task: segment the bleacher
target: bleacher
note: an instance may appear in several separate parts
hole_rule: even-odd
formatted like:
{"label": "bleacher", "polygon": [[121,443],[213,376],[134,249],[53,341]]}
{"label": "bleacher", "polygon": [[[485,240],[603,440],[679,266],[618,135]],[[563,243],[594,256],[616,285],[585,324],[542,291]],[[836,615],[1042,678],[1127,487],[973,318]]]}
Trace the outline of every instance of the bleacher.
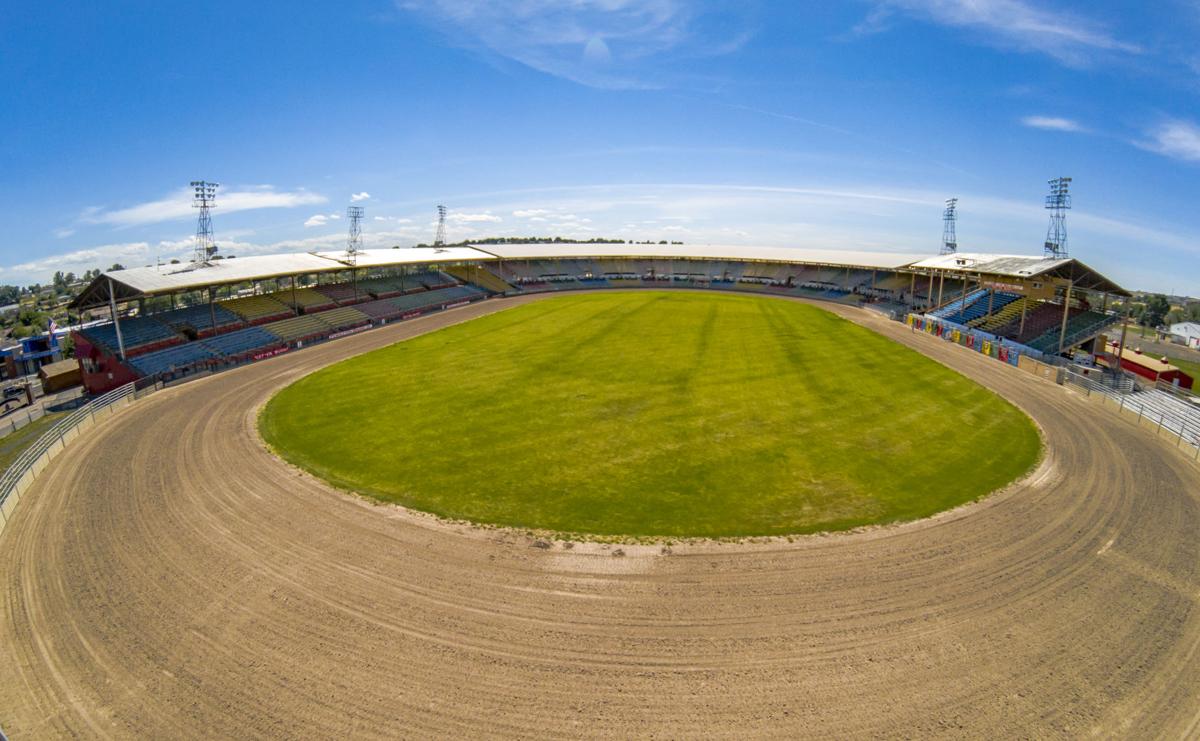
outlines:
{"label": "bleacher", "polygon": [[369,316],[353,307],[340,307],[312,315],[325,323],[333,330],[338,330],[364,324],[369,322]]}
{"label": "bleacher", "polygon": [[256,350],[274,345],[278,345],[281,341],[276,336],[268,332],[261,327],[251,327],[215,336],[200,341],[214,352],[220,355],[231,358]]}
{"label": "bleacher", "polygon": [[188,367],[196,363],[216,357],[215,353],[202,342],[192,342],[159,350],[129,359],[129,363],[140,372],[148,376]]}
{"label": "bleacher", "polygon": [[201,304],[179,308],[153,315],[153,318],[168,325],[178,331],[183,331],[189,327],[199,333],[210,332],[242,323],[240,317],[219,304],[214,303],[211,307],[207,304]]}
{"label": "bleacher", "polygon": [[482,267],[459,267],[448,268],[447,272],[454,277],[463,282],[472,283],[489,291],[502,294],[513,290],[513,286],[490,271]]}
{"label": "bleacher", "polygon": [[335,307],[337,303],[328,296],[311,288],[298,288],[293,291],[289,289],[284,289],[270,295],[291,308],[293,306],[303,309],[307,314]]}
{"label": "bleacher", "polygon": [[261,323],[285,317],[293,316],[295,312],[288,306],[267,295],[256,295],[246,297],[223,300],[220,304],[249,322],[254,323]]}
{"label": "bleacher", "polygon": [[[120,318],[121,336],[127,356],[146,353],[165,347],[183,342],[184,338],[164,324],[149,316]],[[81,332],[85,337],[115,354],[119,351],[119,346],[115,324],[110,323],[89,327]]]}
{"label": "bleacher", "polygon": [[994,291],[989,298],[987,294],[964,308],[957,314],[958,318],[951,318],[951,321],[956,321],[961,324],[972,326],[972,322],[989,317],[989,307],[992,313],[1005,307],[1019,299],[1020,295],[1004,292]]}
{"label": "bleacher", "polygon": [[451,303],[459,300],[474,299],[483,295],[481,290],[469,286],[456,286],[447,288],[424,292],[409,294],[391,299],[387,299],[402,313],[437,307],[445,303]]}
{"label": "bleacher", "polygon": [[319,314],[298,316],[262,325],[262,328],[282,341],[291,342],[322,336],[330,331],[329,325],[324,322],[319,318]]}
{"label": "bleacher", "polygon": [[1043,352],[1054,352],[1058,350],[1060,337],[1062,338],[1064,347],[1069,347],[1074,344],[1080,339],[1088,337],[1114,321],[1114,317],[1107,314],[1090,310],[1073,310],[1069,315],[1064,335],[1061,326],[1053,327],[1026,343],[1031,347]]}
{"label": "bleacher", "polygon": [[969,326],[995,334],[998,329],[1007,325],[1015,319],[1019,322],[1022,311],[1035,303],[1024,296],[1014,301],[1009,302],[999,310],[973,321]]}
{"label": "bleacher", "polygon": [[336,284],[318,285],[313,289],[340,305],[351,305],[355,303],[371,300],[370,292],[360,283],[357,287],[352,283],[338,283]]}

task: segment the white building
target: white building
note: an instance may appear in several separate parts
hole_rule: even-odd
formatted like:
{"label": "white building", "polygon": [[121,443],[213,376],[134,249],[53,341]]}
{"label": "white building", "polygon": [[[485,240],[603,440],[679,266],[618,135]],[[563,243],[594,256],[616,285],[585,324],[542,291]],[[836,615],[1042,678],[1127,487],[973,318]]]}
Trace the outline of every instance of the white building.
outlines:
{"label": "white building", "polygon": [[1175,323],[1169,327],[1169,333],[1173,339],[1193,348],[1200,348],[1200,323],[1193,322]]}

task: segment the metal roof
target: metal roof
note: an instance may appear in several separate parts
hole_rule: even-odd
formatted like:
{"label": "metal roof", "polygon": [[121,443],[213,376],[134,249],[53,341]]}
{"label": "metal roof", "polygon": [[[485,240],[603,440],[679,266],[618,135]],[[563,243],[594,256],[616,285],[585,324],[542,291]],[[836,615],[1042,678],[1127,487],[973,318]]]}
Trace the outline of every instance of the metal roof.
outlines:
{"label": "metal roof", "polygon": [[494,259],[489,255],[470,248],[459,247],[442,249],[428,248],[404,248],[365,250],[357,253],[354,266],[346,262],[346,252],[296,253],[228,258],[200,266],[184,263],[131,268],[105,272],[86,287],[70,304],[71,308],[89,308],[105,304],[109,301],[108,280],[112,280],[116,301],[125,301],[145,296],[191,291],[207,287],[283,277],[344,271],[354,267],[360,268]]}
{"label": "metal roof", "polygon": [[712,259],[780,262],[897,270],[923,258],[921,254],[821,249],[727,245],[603,243],[536,243],[532,244],[479,244],[472,247],[504,259],[543,259],[581,257],[646,259]]}
{"label": "metal roof", "polygon": [[1033,256],[1005,255],[960,252],[925,258],[910,265],[909,269],[916,271],[945,271],[1001,277],[1028,279],[1036,278],[1070,280],[1076,288],[1099,291],[1129,297],[1129,292],[1074,258],[1057,258]]}
{"label": "metal roof", "polygon": [[443,248],[421,247],[365,250],[358,253],[352,266],[344,252],[290,253],[223,259],[205,265],[171,264],[108,271],[92,281],[71,303],[70,308],[85,309],[107,304],[111,279],[116,301],[123,302],[147,296],[193,291],[208,287],[294,276],[337,272],[351,269],[462,262],[483,262],[501,259],[612,258],[647,259],[698,259],[773,262],[898,271],[944,271],[1016,278],[1071,279],[1077,287],[1128,296],[1128,292],[1074,259],[969,253],[929,256],[907,253],[752,246],[607,243],[485,244]]}

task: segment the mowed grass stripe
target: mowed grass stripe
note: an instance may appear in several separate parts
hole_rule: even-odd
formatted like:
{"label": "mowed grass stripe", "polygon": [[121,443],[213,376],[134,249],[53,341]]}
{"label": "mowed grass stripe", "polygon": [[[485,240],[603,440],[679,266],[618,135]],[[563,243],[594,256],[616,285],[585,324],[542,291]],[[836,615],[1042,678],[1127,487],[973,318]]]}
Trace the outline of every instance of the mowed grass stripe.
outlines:
{"label": "mowed grass stripe", "polygon": [[518,527],[610,536],[719,537],[808,533],[919,518],[983,496],[1025,474],[1038,460],[1041,440],[1027,416],[991,392],[907,348],[811,305],[751,296],[639,291],[559,296],[458,325],[336,364],[291,384],[268,403],[260,421],[263,436],[284,458],[339,486],[447,517]]}

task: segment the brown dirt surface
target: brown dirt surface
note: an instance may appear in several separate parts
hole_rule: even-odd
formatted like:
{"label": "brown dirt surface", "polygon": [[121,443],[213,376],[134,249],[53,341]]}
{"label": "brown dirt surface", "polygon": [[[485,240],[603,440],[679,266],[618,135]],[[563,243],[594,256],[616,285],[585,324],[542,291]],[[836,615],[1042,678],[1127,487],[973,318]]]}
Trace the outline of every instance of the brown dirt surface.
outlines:
{"label": "brown dirt surface", "polygon": [[280,386],[338,359],[537,297],[489,301],[330,342],[157,393],[118,414],[53,462],[22,500],[0,541],[0,724],[14,739],[64,737],[410,737],[1083,736],[1196,737],[1200,725],[1200,468],[1147,432],[1053,384],[858,309],[821,305],[911,346],[997,391],[1031,414],[1049,440],[1044,462],[1031,478],[980,502],[919,522],[846,534],[738,543],[651,545],[572,544],[450,523],[346,495],[284,464],[265,449],[256,431],[256,411]]}

